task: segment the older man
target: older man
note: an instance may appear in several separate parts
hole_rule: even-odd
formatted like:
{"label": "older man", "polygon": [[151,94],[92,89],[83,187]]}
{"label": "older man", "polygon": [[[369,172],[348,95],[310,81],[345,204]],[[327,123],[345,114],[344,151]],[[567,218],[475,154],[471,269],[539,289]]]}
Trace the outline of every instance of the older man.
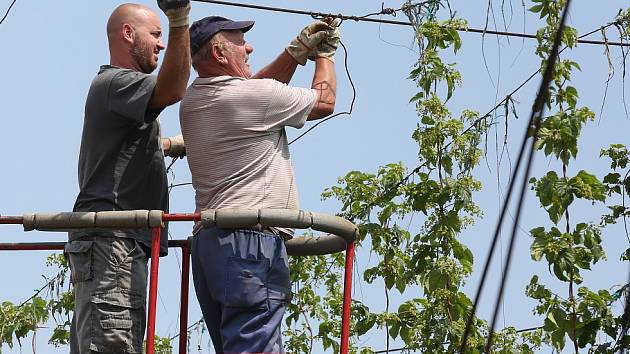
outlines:
{"label": "older man", "polygon": [[[235,22],[225,18],[214,16],[195,22],[190,28],[192,63],[199,75],[188,89],[180,107],[180,120],[196,195],[196,209],[221,208],[257,209],[261,208],[298,209],[298,196],[288,148],[285,126],[301,128],[306,121],[326,117],[334,111],[336,83],[333,56],[339,40],[338,28],[326,22],[319,21],[305,28],[280,56],[253,77],[247,60],[253,49],[243,36],[254,25],[252,21]],[[216,353],[283,353],[280,326],[290,295],[289,269],[284,240],[292,236],[293,230],[257,227],[253,229],[195,229],[196,236],[192,248],[194,284]],[[316,62],[312,88],[299,88],[287,86],[298,64],[305,64],[309,56]]]}
{"label": "older man", "polygon": [[[190,61],[188,22],[190,7],[189,0],[157,0],[158,5],[168,17],[170,28],[169,39],[164,61],[157,76],[148,75],[158,66],[158,53],[164,49],[160,19],[154,11],[142,5],[124,3],[114,10],[106,24],[111,64],[102,66],[93,81],[87,96],[79,162],[79,192],[73,211],[89,211],[154,209],[167,210],[168,200],[164,159],[160,139],[160,126],[156,119],[164,108],[181,100],[188,82]],[[69,260],[74,288],[75,306],[70,339],[71,353],[142,353],[145,327],[145,315],[147,264],[151,242],[150,230],[79,231],[70,233],[65,252]],[[161,254],[167,254],[166,237],[162,241]],[[167,140],[169,149],[175,148],[169,144],[177,140]]]}

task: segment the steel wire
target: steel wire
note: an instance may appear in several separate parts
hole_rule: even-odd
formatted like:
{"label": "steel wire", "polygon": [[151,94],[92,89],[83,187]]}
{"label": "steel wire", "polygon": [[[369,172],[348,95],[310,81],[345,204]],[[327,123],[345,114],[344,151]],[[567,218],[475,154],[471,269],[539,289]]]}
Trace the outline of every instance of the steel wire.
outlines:
{"label": "steel wire", "polygon": [[529,173],[532,165],[540,123],[545,110],[545,103],[549,94],[549,86],[552,79],[554,67],[560,50],[561,41],[567,15],[571,0],[567,0],[554,40],[542,81],[535,100],[530,118],[526,128],[514,171],[511,177],[507,193],[495,230],[492,242],[485,262],[481,280],[477,289],[474,303],[467,322],[460,350],[460,354],[465,352],[467,342],[485,284],[488,278],[489,267],[495,251],[502,224],[510,204],[510,201],[520,168],[531,135],[532,139],[529,145],[526,167],[522,177],[519,197],[516,208],[516,215],[514,220],[505,263],[495,305],[489,334],[485,347],[486,353],[491,349],[493,336],[498,315],[498,311],[504,292],[513,254],[519,220],[522,213],[522,207],[527,186]]}
{"label": "steel wire", "polygon": [[[199,2],[238,7],[277,12],[304,15],[315,17],[329,17],[338,18],[342,20],[353,20],[357,22],[369,22],[395,25],[412,26],[412,22],[389,20],[369,18],[365,16],[374,16],[384,14],[392,14],[383,11],[361,16],[348,15],[300,10],[268,6],[257,5],[244,3],[236,3],[228,1],[216,0],[192,0]],[[535,34],[522,33],[506,31],[500,31],[471,28],[456,28],[457,31],[485,34],[492,34],[513,37],[535,39],[537,38]],[[616,42],[608,42],[592,40],[579,39],[577,43],[600,45],[604,45],[626,47],[630,47],[630,43]]]}
{"label": "steel wire", "polygon": [[7,9],[4,15],[0,20],[0,24],[2,24],[8,16],[12,8],[16,2],[18,0],[13,0],[12,2]]}

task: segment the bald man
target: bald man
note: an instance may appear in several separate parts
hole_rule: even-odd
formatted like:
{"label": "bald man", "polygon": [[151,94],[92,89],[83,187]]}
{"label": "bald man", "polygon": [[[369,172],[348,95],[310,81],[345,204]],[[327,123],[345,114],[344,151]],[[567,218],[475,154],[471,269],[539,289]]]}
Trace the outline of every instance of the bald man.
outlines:
{"label": "bald man", "polygon": [[[190,63],[188,21],[190,1],[158,0],[158,4],[169,19],[169,38],[164,60],[157,75],[149,75],[158,67],[158,54],[165,49],[159,16],[148,7],[135,4],[123,4],[113,11],[107,24],[110,64],[102,66],[93,80],[87,96],[78,169],[80,191],[74,206],[74,211],[87,212],[113,210],[157,209],[166,211],[168,207],[167,180],[157,117],[164,108],[181,100],[187,85]],[[150,230],[141,229],[126,230],[80,230],[70,233],[65,253],[69,261],[74,289],[75,305],[71,328],[70,353],[142,353],[145,328],[147,265],[151,244]],[[160,250],[161,256],[167,253],[167,237],[162,237]]]}

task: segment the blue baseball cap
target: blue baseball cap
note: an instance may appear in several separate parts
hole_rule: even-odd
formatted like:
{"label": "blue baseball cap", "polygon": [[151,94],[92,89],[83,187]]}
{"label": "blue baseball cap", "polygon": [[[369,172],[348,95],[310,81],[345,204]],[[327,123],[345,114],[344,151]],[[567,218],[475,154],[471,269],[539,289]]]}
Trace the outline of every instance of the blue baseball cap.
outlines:
{"label": "blue baseball cap", "polygon": [[219,16],[209,16],[194,22],[189,29],[190,37],[191,55],[193,55],[200,49],[217,33],[223,30],[241,30],[243,33],[248,31],[254,26],[254,21],[235,21]]}

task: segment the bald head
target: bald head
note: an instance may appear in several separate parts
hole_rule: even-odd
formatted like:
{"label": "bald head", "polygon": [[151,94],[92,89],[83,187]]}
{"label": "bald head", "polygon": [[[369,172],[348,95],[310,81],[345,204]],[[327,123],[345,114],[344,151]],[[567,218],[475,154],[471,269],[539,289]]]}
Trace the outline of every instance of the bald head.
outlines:
{"label": "bald head", "polygon": [[143,5],[137,4],[127,3],[119,6],[113,11],[107,23],[107,30],[108,38],[110,41],[120,35],[124,24],[128,24],[134,27],[145,23],[153,18],[157,18],[157,15],[149,8]]}
{"label": "bald head", "polygon": [[128,3],[119,6],[113,11],[107,23],[107,32],[110,54],[110,64],[117,66],[127,68],[147,73],[151,72],[157,67],[158,53],[165,48],[162,42],[162,32],[159,17],[153,10],[143,5]]}

